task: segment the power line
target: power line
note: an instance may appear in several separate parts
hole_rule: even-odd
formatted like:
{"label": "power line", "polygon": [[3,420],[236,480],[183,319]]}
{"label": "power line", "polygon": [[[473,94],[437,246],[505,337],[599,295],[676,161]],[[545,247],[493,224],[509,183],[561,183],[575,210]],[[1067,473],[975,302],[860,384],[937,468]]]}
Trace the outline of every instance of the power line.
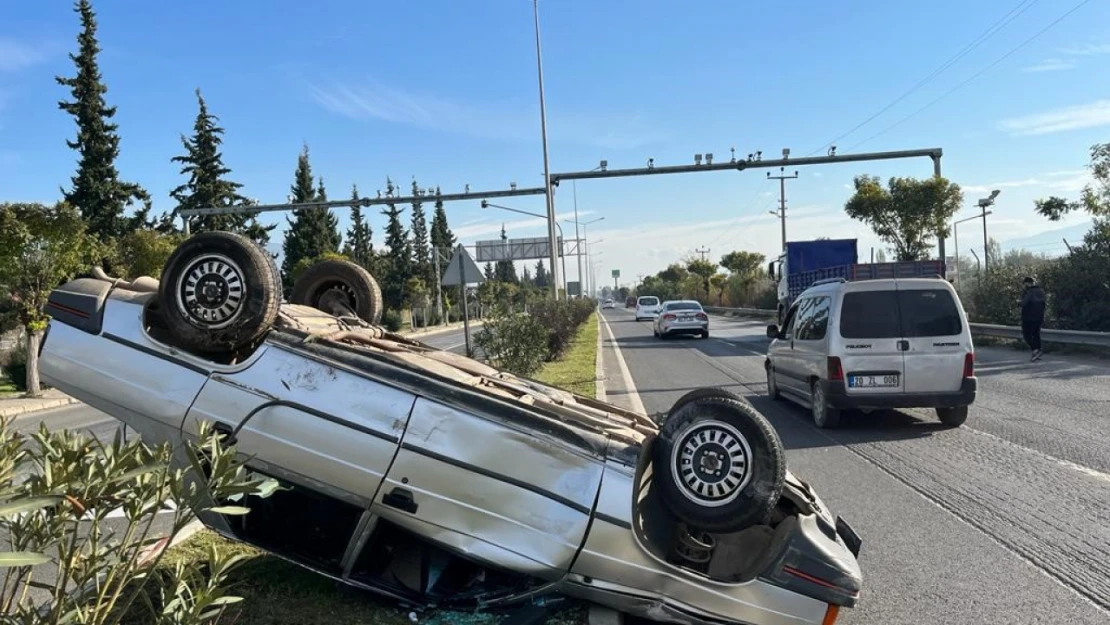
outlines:
{"label": "power line", "polygon": [[[751,206],[756,200],[760,193],[765,189],[769,182],[767,179],[763,179],[762,183],[755,191],[751,197],[745,204],[745,206]],[[734,229],[740,225],[740,222],[735,222],[709,243],[714,245],[726,237],[727,235],[731,234]]]}
{"label": "power line", "polygon": [[929,82],[960,60],[974,49],[998,32],[1038,2],[1040,0],[1022,0],[1005,15],[989,27],[974,40],[930,74],[875,113],[846,132],[827,142],[808,155],[813,155],[825,149],[869,123]]}
{"label": "power line", "polygon": [[899,121],[883,130],[863,140],[848,148],[849,151],[882,135],[899,126],[945,98],[990,70],[1039,37],[1086,4],[1091,0],[1083,0],[1072,8],[1042,29],[972,76],[952,88],[943,94]]}

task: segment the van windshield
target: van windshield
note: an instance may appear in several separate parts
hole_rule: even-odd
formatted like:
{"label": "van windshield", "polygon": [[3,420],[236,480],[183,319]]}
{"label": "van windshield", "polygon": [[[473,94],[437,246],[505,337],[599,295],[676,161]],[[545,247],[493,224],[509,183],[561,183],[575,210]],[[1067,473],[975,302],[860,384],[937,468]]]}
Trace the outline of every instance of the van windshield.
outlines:
{"label": "van windshield", "polygon": [[654,297],[641,297],[639,300],[639,305],[644,306],[655,306],[659,304],[658,298]]}
{"label": "van windshield", "polygon": [[944,289],[918,289],[914,290],[850,292],[844,295],[840,318],[840,333],[843,338],[862,339],[932,337],[959,335],[962,331],[962,324],[956,303],[949,292]]}

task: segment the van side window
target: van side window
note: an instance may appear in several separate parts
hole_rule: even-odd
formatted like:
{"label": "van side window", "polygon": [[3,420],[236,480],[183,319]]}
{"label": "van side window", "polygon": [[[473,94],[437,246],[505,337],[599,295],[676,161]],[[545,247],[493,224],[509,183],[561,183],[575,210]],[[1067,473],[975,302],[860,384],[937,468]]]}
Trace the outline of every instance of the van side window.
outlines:
{"label": "van side window", "polygon": [[822,340],[826,337],[832,298],[825,296],[811,298],[805,311],[799,315],[799,323],[796,338],[800,340]]}
{"label": "van side window", "polygon": [[796,320],[798,315],[799,303],[795,302],[791,307],[786,314],[782,332],[785,339],[789,339],[793,338],[793,334],[796,326]]}

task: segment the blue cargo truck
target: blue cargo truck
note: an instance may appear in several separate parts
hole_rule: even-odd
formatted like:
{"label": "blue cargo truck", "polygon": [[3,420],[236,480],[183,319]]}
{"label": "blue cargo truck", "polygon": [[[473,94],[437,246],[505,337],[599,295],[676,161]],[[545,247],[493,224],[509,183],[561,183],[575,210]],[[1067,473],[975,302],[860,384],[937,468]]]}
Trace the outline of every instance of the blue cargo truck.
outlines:
{"label": "blue cargo truck", "polygon": [[793,300],[805,290],[819,281],[831,279],[859,280],[889,278],[930,277],[944,277],[944,264],[941,260],[876,263],[858,263],[857,239],[818,239],[820,240],[787,242],[785,252],[770,263],[768,270],[771,278],[777,282],[778,298],[778,320],[780,325]]}

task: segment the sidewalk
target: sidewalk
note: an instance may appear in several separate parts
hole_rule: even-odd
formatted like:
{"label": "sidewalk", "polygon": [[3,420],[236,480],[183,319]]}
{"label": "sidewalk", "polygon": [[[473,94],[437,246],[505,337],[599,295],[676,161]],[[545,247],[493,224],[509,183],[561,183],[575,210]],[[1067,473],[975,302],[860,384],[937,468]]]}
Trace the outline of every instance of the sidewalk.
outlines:
{"label": "sidewalk", "polygon": [[[464,323],[460,321],[444,325],[440,325],[399,332],[404,336],[412,338],[422,337],[457,330],[462,330],[464,327]],[[484,320],[470,320],[469,324],[472,329],[479,327],[484,324]]]}
{"label": "sidewalk", "polygon": [[0,418],[8,418],[27,413],[78,403],[78,401],[56,389],[47,389],[40,397],[33,398],[22,396],[0,399]]}

